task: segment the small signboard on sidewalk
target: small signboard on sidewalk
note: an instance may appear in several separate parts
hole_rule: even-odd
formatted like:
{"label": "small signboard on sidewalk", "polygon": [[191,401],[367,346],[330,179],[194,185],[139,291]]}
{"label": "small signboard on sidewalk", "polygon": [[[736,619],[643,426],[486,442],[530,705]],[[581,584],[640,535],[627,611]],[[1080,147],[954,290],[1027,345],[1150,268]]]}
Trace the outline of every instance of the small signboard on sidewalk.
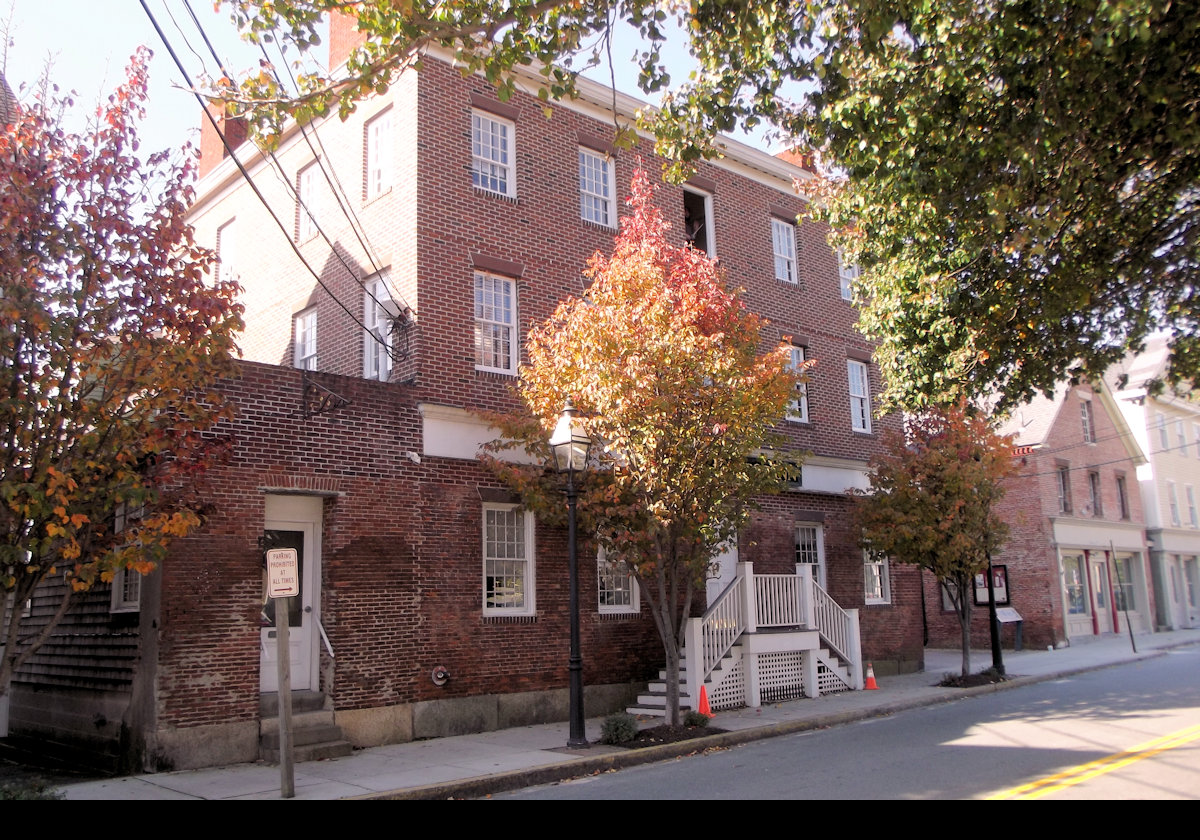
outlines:
{"label": "small signboard on sidewalk", "polygon": [[267,550],[266,557],[268,576],[268,595],[272,598],[294,597],[299,595],[299,567],[297,550],[293,548],[283,548]]}

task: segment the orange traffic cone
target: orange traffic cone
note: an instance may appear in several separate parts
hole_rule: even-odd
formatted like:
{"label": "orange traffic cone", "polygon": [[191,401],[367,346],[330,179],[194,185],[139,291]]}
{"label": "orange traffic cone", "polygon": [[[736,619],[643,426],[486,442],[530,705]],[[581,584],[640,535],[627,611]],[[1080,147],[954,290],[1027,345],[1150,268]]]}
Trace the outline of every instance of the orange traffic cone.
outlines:
{"label": "orange traffic cone", "polygon": [[864,689],[867,690],[878,690],[878,686],[874,675],[872,663],[868,663],[867,668],[866,679]]}
{"label": "orange traffic cone", "polygon": [[705,686],[701,685],[700,691],[698,709],[698,713],[708,716],[712,716],[710,705],[708,700]]}

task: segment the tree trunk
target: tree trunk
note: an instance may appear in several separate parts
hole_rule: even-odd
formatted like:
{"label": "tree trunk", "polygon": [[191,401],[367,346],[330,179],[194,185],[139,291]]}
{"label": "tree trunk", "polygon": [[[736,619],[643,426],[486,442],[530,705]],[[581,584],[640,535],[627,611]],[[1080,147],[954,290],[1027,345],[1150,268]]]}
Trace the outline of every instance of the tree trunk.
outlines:
{"label": "tree trunk", "polygon": [[962,677],[968,677],[971,672],[970,654],[971,644],[971,600],[968,596],[967,586],[959,586],[959,597],[960,601],[958,611],[962,638],[961,642],[962,648]]}

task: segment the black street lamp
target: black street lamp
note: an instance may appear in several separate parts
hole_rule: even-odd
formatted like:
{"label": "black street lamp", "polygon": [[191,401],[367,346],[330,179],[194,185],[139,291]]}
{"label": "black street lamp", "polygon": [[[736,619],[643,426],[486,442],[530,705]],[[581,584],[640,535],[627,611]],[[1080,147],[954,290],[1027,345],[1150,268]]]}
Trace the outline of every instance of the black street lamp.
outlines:
{"label": "black street lamp", "polygon": [[569,612],[570,630],[569,671],[569,734],[568,747],[588,747],[585,731],[583,706],[582,661],[580,645],[576,516],[577,490],[575,484],[577,473],[581,480],[586,467],[590,440],[583,431],[577,411],[568,398],[550,440],[558,471],[567,475],[566,495],[568,507]]}

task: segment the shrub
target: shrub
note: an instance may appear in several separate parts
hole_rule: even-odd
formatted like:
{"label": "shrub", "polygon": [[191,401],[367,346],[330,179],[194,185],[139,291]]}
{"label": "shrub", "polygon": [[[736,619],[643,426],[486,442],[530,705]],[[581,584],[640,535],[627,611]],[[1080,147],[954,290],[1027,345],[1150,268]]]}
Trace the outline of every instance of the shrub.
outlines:
{"label": "shrub", "polygon": [[685,726],[694,727],[707,727],[712,717],[695,710],[690,710],[684,715],[683,722]]}
{"label": "shrub", "polygon": [[632,715],[621,711],[610,715],[603,721],[601,742],[605,744],[619,745],[631,741],[638,736],[639,728],[637,719]]}

